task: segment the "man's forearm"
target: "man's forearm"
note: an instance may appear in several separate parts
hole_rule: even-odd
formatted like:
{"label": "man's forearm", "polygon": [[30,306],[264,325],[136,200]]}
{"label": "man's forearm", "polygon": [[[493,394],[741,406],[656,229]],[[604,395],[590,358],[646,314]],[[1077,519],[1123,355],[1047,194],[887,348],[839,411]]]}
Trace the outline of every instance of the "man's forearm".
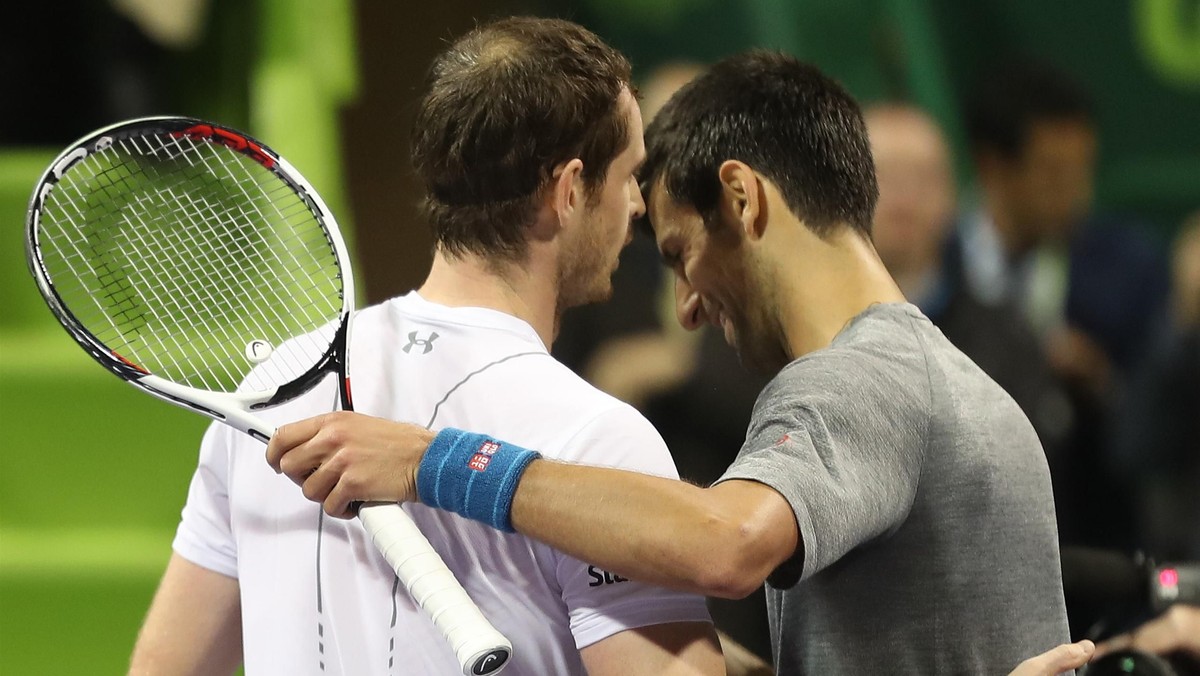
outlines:
{"label": "man's forearm", "polygon": [[[529,459],[526,450],[473,433],[447,429],[436,434],[422,427],[340,411],[279,427],[267,448],[267,462],[303,487],[307,498],[322,503],[328,515],[352,518],[356,501],[421,501],[507,530],[514,529],[587,562],[640,581],[715,596],[739,598],[756,590],[771,571],[796,552],[800,539],[793,511],[782,495],[764,484],[736,479],[705,489],[679,481],[621,470]],[[467,491],[478,471],[497,477],[485,490]],[[513,490],[509,475],[521,478]]]}
{"label": "man's forearm", "polygon": [[[706,490],[684,482],[619,470],[566,464],[539,460],[532,463],[524,474],[513,503],[512,521],[517,531],[602,568],[644,582],[715,596],[735,598],[745,596],[760,586],[768,573],[795,549],[795,539],[777,526],[779,504],[764,506],[761,501],[784,500],[768,488],[749,482],[729,482]],[[795,527],[788,509],[786,519]]]}

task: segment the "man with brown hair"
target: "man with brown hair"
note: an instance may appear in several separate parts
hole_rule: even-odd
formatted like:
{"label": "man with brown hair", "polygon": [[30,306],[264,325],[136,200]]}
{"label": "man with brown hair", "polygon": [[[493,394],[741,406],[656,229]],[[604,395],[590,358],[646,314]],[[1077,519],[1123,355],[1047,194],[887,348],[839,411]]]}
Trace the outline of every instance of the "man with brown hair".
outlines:
{"label": "man with brown hair", "polygon": [[[433,62],[412,138],[413,161],[427,192],[423,205],[438,242],[432,268],[420,290],[359,312],[351,345],[357,406],[369,415],[431,426],[481,426],[501,431],[564,461],[619,467],[675,478],[675,468],[660,437],[634,409],[589,386],[548,354],[564,308],[607,298],[618,255],[630,238],[630,224],[645,208],[634,173],[645,156],[639,108],[629,84],[629,63],[582,27],[564,21],[516,18],[482,26],[454,43]],[[321,508],[262,462],[261,448],[219,425],[208,432],[168,569],[134,654],[134,673],[230,673],[243,657],[247,673],[447,674],[459,671],[454,655],[375,551],[358,522],[321,519]],[[724,674],[721,653],[702,597],[644,585],[514,533],[507,523],[493,528],[419,505],[405,507],[484,613],[514,644],[506,674]],[[330,411],[332,389],[318,389],[263,416],[278,425]],[[474,466],[482,478],[491,458],[482,450]]]}

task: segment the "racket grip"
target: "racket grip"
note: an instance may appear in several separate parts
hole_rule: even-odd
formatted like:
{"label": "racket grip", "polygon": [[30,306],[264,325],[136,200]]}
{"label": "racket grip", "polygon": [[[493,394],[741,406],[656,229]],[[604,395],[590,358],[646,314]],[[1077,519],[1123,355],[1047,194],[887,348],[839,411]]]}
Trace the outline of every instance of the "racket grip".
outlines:
{"label": "racket grip", "polygon": [[490,624],[406,512],[395,503],[366,503],[359,510],[358,515],[373,542],[391,566],[412,597],[433,621],[448,642],[461,666],[464,676],[483,676],[499,672],[508,662],[512,652],[511,643]]}

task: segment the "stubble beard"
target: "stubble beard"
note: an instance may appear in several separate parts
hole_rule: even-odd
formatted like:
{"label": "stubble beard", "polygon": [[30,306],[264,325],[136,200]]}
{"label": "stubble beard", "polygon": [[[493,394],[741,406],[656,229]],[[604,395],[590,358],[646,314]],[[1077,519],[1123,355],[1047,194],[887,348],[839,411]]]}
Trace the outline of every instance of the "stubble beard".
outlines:
{"label": "stubble beard", "polygon": [[[763,277],[756,273],[752,273],[746,284],[747,291],[756,288],[764,290],[764,294],[754,302],[747,296],[742,304],[743,311],[736,321],[730,316],[733,327],[734,347],[744,368],[760,374],[774,375],[790,362],[785,345],[785,333],[774,310],[777,301],[770,289],[774,288],[771,280]],[[751,322],[751,313],[757,321]]]}
{"label": "stubble beard", "polygon": [[591,228],[578,240],[576,248],[566,255],[559,266],[559,306],[560,312],[573,307],[608,301],[613,295],[612,277],[619,262],[620,248],[612,259],[603,237],[597,228]]}
{"label": "stubble beard", "polygon": [[571,308],[609,300],[612,295],[611,271],[600,269],[601,255],[595,246],[587,246],[573,252],[560,265],[558,275],[558,294],[556,314],[561,317],[562,313]]}

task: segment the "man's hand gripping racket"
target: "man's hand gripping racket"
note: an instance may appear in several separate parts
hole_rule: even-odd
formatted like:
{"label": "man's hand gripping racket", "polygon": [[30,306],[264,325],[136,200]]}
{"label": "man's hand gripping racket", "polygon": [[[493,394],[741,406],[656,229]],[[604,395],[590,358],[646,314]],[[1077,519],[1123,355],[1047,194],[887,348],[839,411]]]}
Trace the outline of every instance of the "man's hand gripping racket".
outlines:
{"label": "man's hand gripping racket", "polygon": [[[332,214],[301,175],[268,147],[234,130],[187,118],[148,118],[117,124],[84,137],[57,157],[36,185],[27,215],[27,253],[30,269],[47,304],[76,342],[110,371],[153,396],[220,420],[266,443],[275,430],[253,412],[294,399],[333,372],[337,375],[343,408],[353,410],[346,362],[355,293],[348,255]],[[497,673],[509,660],[512,644],[491,626],[405,512],[396,503],[362,505],[358,516],[374,542],[414,598],[444,634],[467,676]]]}

